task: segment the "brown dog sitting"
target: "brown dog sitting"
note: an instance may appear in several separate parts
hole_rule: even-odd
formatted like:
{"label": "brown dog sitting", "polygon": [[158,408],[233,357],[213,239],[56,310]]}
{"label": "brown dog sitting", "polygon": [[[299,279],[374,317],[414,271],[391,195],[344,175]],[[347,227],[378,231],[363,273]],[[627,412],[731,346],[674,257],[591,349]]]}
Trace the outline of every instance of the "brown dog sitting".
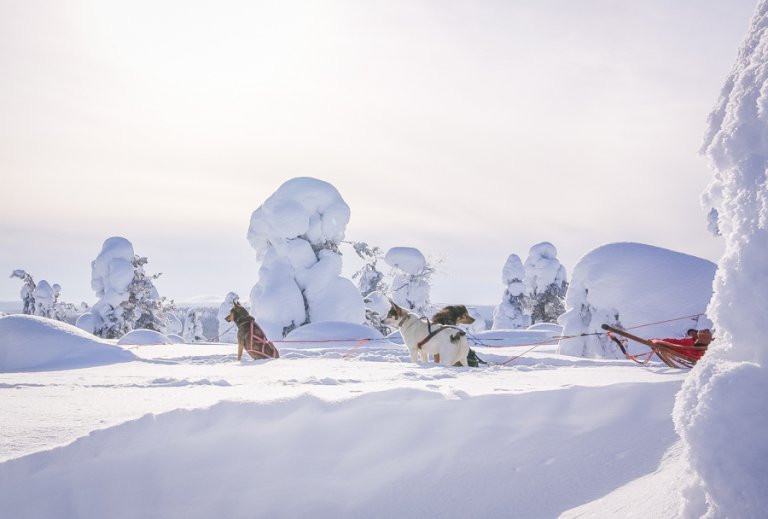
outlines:
{"label": "brown dog sitting", "polygon": [[264,332],[245,308],[235,301],[229,314],[225,317],[225,321],[229,322],[233,322],[237,325],[238,329],[237,337],[238,341],[238,349],[237,360],[241,360],[244,349],[255,360],[272,358],[273,359],[279,358],[279,352],[272,342],[268,340]]}
{"label": "brown dog sitting", "polygon": [[[471,324],[475,322],[475,319],[470,315],[466,306],[464,305],[448,305],[441,309],[432,316],[431,321],[434,324],[438,324],[451,326],[455,326],[459,324]],[[434,354],[434,363],[440,363],[440,358],[439,354]],[[476,358],[476,354],[470,349],[470,356],[474,355]]]}

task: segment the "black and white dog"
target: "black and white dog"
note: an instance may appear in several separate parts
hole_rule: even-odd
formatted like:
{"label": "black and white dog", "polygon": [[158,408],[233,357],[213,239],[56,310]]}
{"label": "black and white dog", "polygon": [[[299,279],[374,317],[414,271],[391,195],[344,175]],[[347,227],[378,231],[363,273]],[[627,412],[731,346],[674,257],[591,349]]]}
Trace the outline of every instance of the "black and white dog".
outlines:
{"label": "black and white dog", "polygon": [[409,350],[411,359],[414,363],[429,362],[429,354],[439,356],[440,364],[447,366],[468,366],[467,358],[469,347],[465,332],[452,326],[432,325],[415,314],[391,302],[391,307],[383,322],[388,325],[399,328],[405,343]]}

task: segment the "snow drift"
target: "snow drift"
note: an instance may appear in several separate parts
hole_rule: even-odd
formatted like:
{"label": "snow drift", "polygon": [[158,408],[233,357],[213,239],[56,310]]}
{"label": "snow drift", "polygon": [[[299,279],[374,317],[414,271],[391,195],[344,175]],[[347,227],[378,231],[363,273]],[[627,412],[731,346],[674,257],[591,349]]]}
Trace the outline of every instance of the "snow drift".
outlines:
{"label": "snow drift", "polygon": [[[9,517],[71,517],[88,518],[178,517],[189,519],[217,517],[552,517],[654,469],[669,442],[676,437],[669,416],[678,381],[653,384],[620,384],[607,388],[574,387],[564,390],[448,399],[433,392],[409,389],[374,392],[349,401],[329,402],[308,396],[268,404],[223,402],[206,409],[152,415],[105,430],[96,431],[68,446],[0,463],[0,506]],[[542,487],[560,481],[567,476],[568,492],[550,492],[548,499],[530,499],[543,493]],[[591,477],[569,478],[587,472]],[[40,489],[49,489],[41,500]]]}
{"label": "snow drift", "polygon": [[136,360],[132,354],[69,324],[41,317],[25,315],[10,315],[0,318],[0,372],[10,372],[80,368]]}

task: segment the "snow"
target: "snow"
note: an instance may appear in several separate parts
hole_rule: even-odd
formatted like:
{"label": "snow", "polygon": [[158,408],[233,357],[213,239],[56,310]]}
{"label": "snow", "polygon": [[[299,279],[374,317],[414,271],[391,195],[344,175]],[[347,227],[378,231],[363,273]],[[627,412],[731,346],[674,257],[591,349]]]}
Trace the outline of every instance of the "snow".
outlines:
{"label": "snow", "polygon": [[133,355],[76,327],[66,323],[36,316],[26,315],[10,315],[0,318],[0,373],[28,371],[69,369],[124,362],[134,359]]}
{"label": "snow", "polygon": [[768,391],[768,351],[764,324],[768,309],[768,270],[766,260],[768,248],[768,180],[766,172],[768,112],[768,1],[760,0],[732,70],[724,85],[720,98],[712,114],[703,149],[714,169],[714,178],[704,198],[714,210],[718,230],[725,241],[725,249],[714,284],[714,294],[708,309],[717,331],[718,339],[687,380],[677,398],[674,410],[675,426],[683,442],[687,468],[692,475],[684,491],[685,500],[682,509],[683,517],[767,517],[768,511],[765,490],[768,486],[768,446],[764,443],[768,430],[768,416],[765,396]]}
{"label": "snow", "polygon": [[[607,324],[627,328],[644,325],[642,329],[634,331],[637,335],[660,338],[683,337],[689,328],[709,328],[711,324],[704,314],[712,294],[712,284],[717,265],[706,260],[667,249],[636,243],[613,243],[604,245],[586,253],[574,267],[565,303],[566,311],[559,319],[564,336],[578,336],[585,334],[602,333],[601,324]],[[560,352],[569,355],[612,358],[619,358],[622,354],[605,335],[589,335],[563,341],[560,346]]]}
{"label": "snow", "polygon": [[[218,517],[437,517],[582,518],[588,517],[761,518],[768,516],[768,461],[765,363],[768,358],[763,322],[768,310],[768,200],[766,123],[768,119],[768,0],[762,0],[710,123],[704,149],[716,172],[705,197],[711,227],[722,235],[727,249],[719,265],[686,254],[641,243],[610,243],[587,252],[574,268],[560,324],[470,332],[471,345],[488,365],[475,369],[411,363],[398,332],[385,337],[362,324],[362,303],[341,277],[337,250],[350,217],[349,208],[330,184],[306,176],[286,182],[253,213],[248,237],[262,263],[251,296],[252,311],[281,351],[279,360],[238,360],[232,343],[172,343],[180,338],[138,330],[117,341],[97,339],[79,328],[38,316],[14,315],[0,317],[0,504],[4,516],[25,518]],[[714,326],[716,340],[693,370],[673,370],[655,361],[641,367],[617,356],[598,326],[604,322],[635,329],[644,336],[681,336],[690,327]],[[104,305],[122,301],[133,246],[123,238],[110,238],[93,264],[93,285]],[[533,291],[567,279],[552,244],[544,242],[532,247],[524,280]],[[416,249],[398,248],[389,259],[407,277],[429,267]],[[519,257],[503,274],[508,295],[518,293]],[[77,322],[87,329],[100,314],[96,308]],[[370,308],[384,306],[382,297],[369,297]]]}
{"label": "snow", "polygon": [[258,281],[251,291],[250,302],[252,313],[269,337],[282,337],[289,331],[308,322],[333,320],[362,324],[366,318],[362,297],[351,280],[341,277],[342,261],[338,249],[350,217],[349,207],[334,186],[321,180],[309,177],[297,177],[285,182],[252,213],[248,234],[248,239],[261,262]]}
{"label": "snow", "polygon": [[[406,347],[390,342],[369,327],[343,322],[320,322],[298,328],[277,344],[282,358],[272,361],[235,360],[235,345],[220,343],[138,345],[131,347],[132,362],[75,369],[66,362],[35,373],[7,373],[0,376],[0,403],[5,433],[0,441],[0,507],[11,517],[170,517],[337,516],[396,517],[554,517],[655,471],[676,437],[671,418],[672,401],[686,374],[657,365],[641,369],[624,361],[577,359],[557,355],[554,344],[543,345],[508,364],[501,363],[530,349],[529,342],[557,332],[550,330],[493,331],[504,343],[474,346],[490,366],[480,369],[411,364]],[[17,341],[33,331],[42,318],[19,317]],[[570,481],[567,492],[552,493],[551,486],[566,477]],[[92,339],[99,347],[110,348],[108,341]],[[570,475],[587,473],[596,475],[572,480]],[[259,499],[242,498],[255,491]],[[41,495],[40,488],[56,489]]]}
{"label": "snow", "polygon": [[418,249],[410,247],[392,247],[385,255],[384,260],[390,267],[397,268],[408,274],[415,275],[422,271],[426,266],[426,258]]}
{"label": "snow", "polygon": [[524,266],[526,291],[530,294],[544,291],[550,285],[554,283],[558,284],[567,281],[567,276],[564,268],[557,258],[557,249],[551,242],[542,242],[531,247],[529,254]]}
{"label": "snow", "polygon": [[117,341],[117,345],[121,346],[130,345],[170,344],[172,344],[176,342],[168,336],[154,330],[140,329],[129,332],[124,335]]}

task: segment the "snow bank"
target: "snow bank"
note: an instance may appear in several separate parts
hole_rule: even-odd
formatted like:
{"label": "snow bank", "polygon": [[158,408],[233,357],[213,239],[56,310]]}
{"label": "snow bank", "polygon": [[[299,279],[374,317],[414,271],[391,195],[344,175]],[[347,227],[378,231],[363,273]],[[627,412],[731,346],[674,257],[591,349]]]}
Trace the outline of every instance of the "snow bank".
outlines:
{"label": "snow bank", "polygon": [[[708,328],[711,324],[705,317],[677,320],[664,323],[660,322],[705,312],[711,297],[716,265],[710,261],[670,250],[637,243],[614,243],[601,246],[585,254],[575,266],[566,296],[566,312],[558,321],[563,327],[563,335],[569,336],[603,331],[600,327],[603,323],[625,328],[652,323],[659,323],[635,331],[637,335],[648,337],[682,337],[689,328]],[[566,355],[605,358],[621,358],[621,353],[605,335],[594,335],[560,341],[559,352]]]}
{"label": "snow bank", "polygon": [[277,344],[281,347],[292,348],[322,348],[332,346],[355,346],[357,341],[364,339],[372,340],[377,346],[381,346],[384,338],[380,332],[368,326],[342,322],[326,321],[317,323],[311,323],[298,328],[289,333],[281,343]]}
{"label": "snow bank", "polygon": [[762,0],[757,7],[748,32],[710,120],[704,149],[715,171],[714,179],[704,197],[714,208],[718,227],[725,240],[725,252],[720,261],[709,311],[717,329],[717,339],[686,380],[677,400],[674,413],[675,423],[685,446],[688,463],[695,476],[685,490],[684,517],[724,517],[755,518],[768,516],[768,443],[768,407],[764,398],[768,391],[768,342],[765,331],[765,318],[768,313],[768,177],[768,94],[768,1]]}
{"label": "snow bank", "polygon": [[11,372],[68,369],[130,361],[136,359],[132,354],[69,324],[40,317],[25,315],[10,315],[0,319],[0,372]]}
{"label": "snow bank", "polygon": [[124,335],[117,343],[119,345],[145,345],[168,344],[173,344],[176,342],[162,333],[152,330],[140,329],[138,330],[134,330]]}
{"label": "snow bank", "polygon": [[[89,518],[182,517],[189,519],[217,517],[556,517],[560,512],[596,498],[655,469],[666,448],[676,438],[669,416],[679,381],[651,384],[622,384],[600,388],[573,387],[566,390],[447,399],[438,394],[414,389],[386,390],[343,402],[329,402],[308,396],[272,403],[221,403],[207,409],[181,410],[150,416],[90,434],[65,447],[34,454],[0,464],[0,507],[8,517],[68,517]],[[543,490],[567,477],[567,491]],[[590,477],[568,477],[588,473]]]}

